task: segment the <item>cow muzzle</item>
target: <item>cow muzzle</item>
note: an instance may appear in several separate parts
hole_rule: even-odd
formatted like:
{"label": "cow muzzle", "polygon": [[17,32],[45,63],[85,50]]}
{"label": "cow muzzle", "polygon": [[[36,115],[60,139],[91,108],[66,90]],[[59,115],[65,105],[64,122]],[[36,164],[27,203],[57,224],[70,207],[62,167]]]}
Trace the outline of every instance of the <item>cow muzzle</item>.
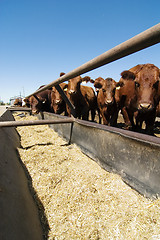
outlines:
{"label": "cow muzzle", "polygon": [[61,100],[56,100],[55,102],[56,104],[60,104],[61,102]]}
{"label": "cow muzzle", "polygon": [[77,94],[76,93],[76,91],[74,90],[70,90],[67,92],[71,95]]}
{"label": "cow muzzle", "polygon": [[153,109],[153,108],[152,104],[148,103],[140,103],[138,107],[138,110],[143,111],[149,111]]}
{"label": "cow muzzle", "polygon": [[113,103],[113,101],[111,100],[106,100],[105,103],[107,105],[112,105]]}
{"label": "cow muzzle", "polygon": [[34,115],[39,113],[38,110],[32,110],[32,114]]}

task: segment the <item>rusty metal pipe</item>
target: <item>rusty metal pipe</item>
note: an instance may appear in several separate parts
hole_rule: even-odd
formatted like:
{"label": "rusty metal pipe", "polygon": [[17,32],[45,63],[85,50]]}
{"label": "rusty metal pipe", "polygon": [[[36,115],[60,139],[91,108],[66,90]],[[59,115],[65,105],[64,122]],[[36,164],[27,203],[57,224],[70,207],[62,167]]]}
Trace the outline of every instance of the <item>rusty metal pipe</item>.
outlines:
{"label": "rusty metal pipe", "polygon": [[139,34],[124,42],[109,50],[93,59],[77,68],[55,80],[38,90],[28,96],[29,97],[40,92],[49,88],[57,84],[59,84],[70,79],[82,74],[114,61],[146,48],[156,44],[160,42],[160,23],[156,25]]}
{"label": "rusty metal pipe", "polygon": [[72,118],[63,119],[59,120],[36,120],[30,121],[32,120],[28,121],[4,121],[0,122],[0,127],[18,127],[25,126],[40,125],[55,124],[61,124],[72,123],[74,122],[74,118],[70,117]]}

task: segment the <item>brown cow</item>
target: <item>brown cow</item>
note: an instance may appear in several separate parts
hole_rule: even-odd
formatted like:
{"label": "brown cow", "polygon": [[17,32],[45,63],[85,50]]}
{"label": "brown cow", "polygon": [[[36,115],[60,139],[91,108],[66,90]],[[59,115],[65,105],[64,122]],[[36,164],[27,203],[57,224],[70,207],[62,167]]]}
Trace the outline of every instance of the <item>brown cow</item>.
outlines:
{"label": "brown cow", "polygon": [[115,98],[117,105],[119,111],[120,109],[123,116],[125,124],[125,129],[131,129],[135,126],[133,118],[134,116],[134,112],[137,110],[136,105],[136,99],[137,101],[136,94],[134,78],[135,80],[135,74],[130,71],[123,71],[121,74],[121,78],[119,81],[116,85],[115,96]]}
{"label": "brown cow", "polygon": [[97,97],[97,101],[101,116],[102,116],[103,120],[103,124],[108,125],[115,126],[117,125],[117,121],[118,115],[117,107],[114,96],[116,85],[116,81],[111,78],[107,78],[101,82],[103,87],[99,88],[99,92]]}
{"label": "brown cow", "polygon": [[[77,77],[70,79],[68,82],[67,96],[72,103],[75,107],[75,111],[76,117],[80,119],[81,118],[84,120],[88,120],[89,115],[89,111],[91,111],[92,120],[93,122],[95,117],[96,99],[95,93],[93,89],[93,88],[86,86],[81,86],[82,81],[86,81],[86,82],[90,81],[90,77],[87,76],[83,78],[81,76],[77,76]],[[67,111],[69,116],[71,116],[71,111],[67,104]]]}
{"label": "brown cow", "polygon": [[[65,115],[67,115],[66,106],[66,104],[62,97],[58,91],[55,87],[52,87],[51,98],[51,102],[53,110],[55,114],[62,114],[64,112]],[[63,91],[65,91],[66,88],[67,90],[68,84],[66,83],[63,83],[59,84]]]}
{"label": "brown cow", "polygon": [[[45,90],[30,97],[29,100],[32,111],[32,114],[39,114],[37,113],[45,111],[48,112],[53,112],[52,108],[51,107],[51,89],[46,89],[48,90]],[[44,85],[39,88],[39,89],[43,87]]]}
{"label": "brown cow", "polygon": [[142,64],[134,67],[129,70],[136,74],[135,75],[135,81],[137,100],[137,107],[138,113],[136,117],[136,125],[137,129],[141,129],[143,121],[146,125],[146,132],[149,134],[153,134],[153,129],[156,116],[156,108],[158,104],[159,100],[159,93],[158,95],[159,90],[159,86],[160,72],[159,68],[152,64]]}
{"label": "brown cow", "polygon": [[20,98],[16,98],[13,104],[14,106],[21,107],[22,105],[22,99]]}
{"label": "brown cow", "polygon": [[[127,98],[131,101],[132,99],[132,103],[128,108],[128,110],[133,114],[131,115],[135,114],[136,122],[136,130],[140,131],[142,127],[142,123],[145,122],[146,126],[145,131],[149,134],[153,134],[153,128],[155,120],[156,114],[156,108],[158,104],[159,100],[159,94],[158,96],[159,86],[160,71],[155,65],[151,64],[141,64],[129,69],[129,72],[131,72],[135,75],[131,78],[135,78],[134,83],[134,85],[132,89],[132,93],[130,96],[130,92],[127,93],[126,98]],[[133,123],[131,123],[132,125],[133,127]],[[129,120],[132,121],[132,119]]]}

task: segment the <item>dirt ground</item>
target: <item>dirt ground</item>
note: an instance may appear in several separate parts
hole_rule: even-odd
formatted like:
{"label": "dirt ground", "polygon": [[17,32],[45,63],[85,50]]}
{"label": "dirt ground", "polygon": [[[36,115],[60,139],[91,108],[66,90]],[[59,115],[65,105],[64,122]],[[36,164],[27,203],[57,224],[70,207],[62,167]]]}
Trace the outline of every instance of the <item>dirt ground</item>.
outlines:
{"label": "dirt ground", "polygon": [[[133,240],[146,239],[151,240],[160,239],[160,199],[153,200],[147,199],[142,196],[125,184],[119,176],[115,174],[106,172],[95,162],[83,154],[79,148],[75,144],[67,145],[67,142],[58,136],[59,135],[47,126],[32,126],[28,127],[18,127],[17,129],[21,137],[21,143],[22,147],[18,149],[22,161],[28,173],[28,179],[31,191],[39,208],[39,212],[44,232],[45,239],[53,240],[84,240],[88,239],[97,240],[115,239],[120,240]],[[14,115],[16,120],[33,120],[37,118],[27,115],[20,118],[16,112]]]}

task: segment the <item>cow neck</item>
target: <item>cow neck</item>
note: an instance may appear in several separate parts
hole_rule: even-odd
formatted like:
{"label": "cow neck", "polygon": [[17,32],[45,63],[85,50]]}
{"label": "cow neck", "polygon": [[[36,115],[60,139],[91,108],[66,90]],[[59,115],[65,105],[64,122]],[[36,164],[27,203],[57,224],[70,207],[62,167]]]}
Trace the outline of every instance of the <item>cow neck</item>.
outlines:
{"label": "cow neck", "polygon": [[36,101],[37,99],[39,103],[40,101],[40,100],[37,95],[33,95],[36,99]]}

